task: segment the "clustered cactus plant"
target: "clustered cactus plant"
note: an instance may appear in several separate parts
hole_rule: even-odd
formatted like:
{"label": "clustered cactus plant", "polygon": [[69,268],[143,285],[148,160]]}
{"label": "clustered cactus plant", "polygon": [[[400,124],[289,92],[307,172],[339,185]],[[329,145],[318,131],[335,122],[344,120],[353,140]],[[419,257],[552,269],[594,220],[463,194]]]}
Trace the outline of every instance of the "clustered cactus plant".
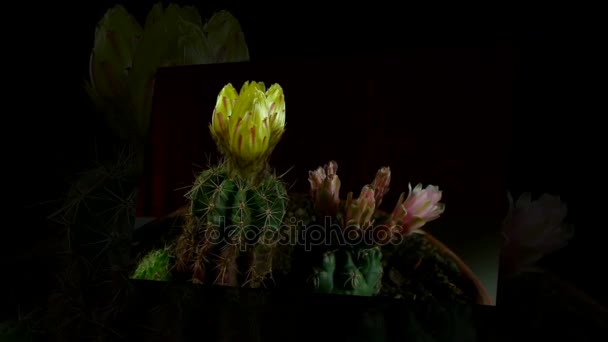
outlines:
{"label": "clustered cactus plant", "polygon": [[[282,88],[277,83],[267,89],[263,83],[246,82],[238,93],[230,83],[224,87],[218,95],[209,129],[223,158],[218,164],[211,166],[199,174],[188,194],[188,212],[183,221],[183,230],[171,248],[176,259],[171,263],[158,251],[153,251],[140,264],[134,277],[141,279],[158,279],[156,268],[162,263],[164,269],[171,269],[172,274],[187,274],[194,283],[257,287],[265,285],[264,280],[273,275],[273,260],[278,250],[285,251],[283,229],[294,230],[309,240],[309,233],[320,227],[326,243],[304,243],[304,253],[291,254],[295,259],[304,258],[310,262],[280,262],[282,267],[309,268],[314,290],[323,293],[370,296],[379,294],[383,283],[385,258],[382,252],[387,244],[397,245],[427,223],[438,218],[444,212],[444,205],[440,203],[442,192],[435,186],[409,188],[408,197],[403,193],[391,213],[385,213],[378,209],[390,187],[391,171],[389,167],[380,168],[372,182],[364,187],[356,199],[351,191],[344,200],[340,198],[340,180],[337,174],[338,164],[334,161],[309,172],[311,215],[300,229],[285,221],[301,215],[288,210],[288,196],[284,183],[274,173],[268,163],[271,153],[283,134],[285,125],[285,102]],[[312,261],[316,256],[320,257],[319,262]],[[302,246],[288,246],[300,250]]]}
{"label": "clustered cactus plant", "polygon": [[72,182],[60,209],[49,217],[66,228],[66,244],[64,252],[75,253],[86,257],[95,266],[103,265],[109,269],[111,265],[115,270],[124,269],[129,262],[130,237],[135,223],[135,203],[137,192],[135,188],[136,180],[132,166],[134,155],[133,151],[123,151],[113,163],[100,163],[94,167],[82,173],[82,175]]}
{"label": "clustered cactus plant", "polygon": [[[420,184],[405,198],[403,193],[391,214],[383,214],[377,210],[390,187],[391,173],[389,166],[379,169],[372,183],[363,187],[358,198],[353,198],[353,192],[348,193],[345,201],[340,199],[340,181],[337,173],[338,165],[334,160],[323,166],[309,173],[310,191],[316,213],[315,217],[324,228],[326,236],[337,233],[338,243],[328,245],[328,250],[324,252],[321,267],[317,268],[313,277],[315,288],[318,292],[364,295],[377,295],[381,287],[383,272],[381,247],[389,243],[396,244],[403,238],[430,221],[436,219],[444,210],[444,205],[440,203],[441,193],[436,187],[430,186],[423,190]],[[337,225],[340,230],[336,232],[330,230]]]}

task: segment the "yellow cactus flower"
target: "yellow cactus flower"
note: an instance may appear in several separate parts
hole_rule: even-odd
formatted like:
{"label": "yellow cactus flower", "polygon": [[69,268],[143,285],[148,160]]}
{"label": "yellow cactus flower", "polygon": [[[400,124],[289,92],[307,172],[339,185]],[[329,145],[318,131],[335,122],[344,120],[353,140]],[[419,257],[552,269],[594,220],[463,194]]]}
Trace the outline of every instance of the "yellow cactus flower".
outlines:
{"label": "yellow cactus flower", "polygon": [[285,120],[285,102],[282,88],[277,84],[272,85],[267,92],[263,82],[245,82],[238,94],[232,84],[227,84],[218,95],[210,126],[210,130],[221,152],[229,159],[236,162],[242,167],[260,162],[265,163],[268,157],[284,132]]}

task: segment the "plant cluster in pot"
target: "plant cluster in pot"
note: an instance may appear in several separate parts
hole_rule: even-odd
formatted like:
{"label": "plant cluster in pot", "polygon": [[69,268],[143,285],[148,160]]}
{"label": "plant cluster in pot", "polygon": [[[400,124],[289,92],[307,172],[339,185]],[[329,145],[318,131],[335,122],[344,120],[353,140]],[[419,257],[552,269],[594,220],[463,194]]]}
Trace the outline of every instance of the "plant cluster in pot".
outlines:
{"label": "plant cluster in pot", "polygon": [[338,164],[333,161],[309,173],[310,194],[288,193],[285,184],[268,163],[269,157],[285,131],[285,99],[282,88],[277,83],[267,89],[263,83],[246,82],[239,92],[229,83],[219,93],[209,129],[224,159],[202,172],[197,178],[187,196],[189,204],[163,223],[170,222],[173,229],[166,228],[165,236],[155,248],[142,251],[132,278],[150,280],[185,280],[200,284],[246,287],[273,287],[299,289],[310,292],[344,295],[394,297],[415,300],[444,300],[468,303],[491,304],[491,299],[482,285],[462,260],[432,236],[421,229],[426,223],[438,218],[444,211],[440,190],[431,184],[425,188],[420,184],[402,195],[390,212],[381,210],[382,199],[389,189],[391,174],[390,167],[382,167],[370,184],[364,186],[356,199],[351,192],[344,199],[340,199],[340,180],[337,174]]}

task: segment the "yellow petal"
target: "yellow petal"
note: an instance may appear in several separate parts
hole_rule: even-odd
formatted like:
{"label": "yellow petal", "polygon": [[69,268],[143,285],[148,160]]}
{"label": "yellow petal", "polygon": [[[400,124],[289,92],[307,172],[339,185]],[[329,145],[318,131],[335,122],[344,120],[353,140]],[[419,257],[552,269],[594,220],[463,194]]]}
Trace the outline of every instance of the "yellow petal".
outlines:
{"label": "yellow petal", "polygon": [[217,136],[222,135],[228,138],[226,135],[228,130],[228,125],[229,121],[236,98],[237,99],[238,95],[236,91],[232,85],[228,84],[221,90],[217,98],[212,118],[212,123],[213,133]]}
{"label": "yellow petal", "polygon": [[273,84],[267,92],[267,96],[268,100],[269,108],[270,125],[272,130],[278,133],[282,132],[284,130],[285,122],[285,103],[283,90],[279,84]]}
{"label": "yellow petal", "polygon": [[255,87],[249,87],[247,83],[242,87],[236,103],[232,110],[232,114],[229,127],[230,133],[233,138],[236,133],[237,126],[240,125],[242,120],[247,114],[251,109],[255,93]]}
{"label": "yellow petal", "polygon": [[268,108],[265,94],[255,85],[248,88],[242,95],[237,104],[237,107],[243,104],[249,104],[246,109],[244,106],[240,110],[244,112],[242,116],[239,111],[238,120],[234,127],[234,132],[231,143],[235,152],[245,159],[252,159],[257,157],[267,150],[267,135],[265,121],[268,114]]}

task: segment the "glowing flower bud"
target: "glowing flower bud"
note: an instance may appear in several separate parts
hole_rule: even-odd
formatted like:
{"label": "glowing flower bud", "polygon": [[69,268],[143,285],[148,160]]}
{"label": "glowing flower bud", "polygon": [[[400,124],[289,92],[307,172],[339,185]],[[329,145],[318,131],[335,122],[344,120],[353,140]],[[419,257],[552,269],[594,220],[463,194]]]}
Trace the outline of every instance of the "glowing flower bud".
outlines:
{"label": "glowing flower bud", "polygon": [[311,185],[310,191],[313,201],[316,201],[317,195],[320,188],[322,187],[325,180],[327,176],[324,168],[323,167],[319,167],[314,171],[309,171],[309,182]]}
{"label": "glowing flower bud", "polygon": [[430,185],[423,189],[420,183],[412,190],[410,183],[408,197],[403,202],[403,194],[398,202],[392,215],[393,221],[401,223],[402,234],[408,235],[414,230],[423,226],[428,222],[435,220],[444,212],[445,207],[443,203],[439,203],[443,194],[436,186]]}
{"label": "glowing flower bud", "polygon": [[330,161],[329,164],[324,167],[317,168],[317,170],[309,172],[309,181],[311,185],[311,195],[316,210],[322,213],[333,215],[337,212],[340,203],[339,192],[341,183],[339,178],[336,173],[337,169],[337,163],[334,161]]}
{"label": "glowing flower bud", "polygon": [[[281,138],[276,136],[280,127],[284,125],[284,118],[282,124],[274,124],[277,128],[273,131],[270,124],[271,116],[271,102],[265,89],[264,83],[258,82],[246,82],[242,87],[239,93],[229,84],[224,87],[218,96],[210,125],[210,130],[221,152],[229,157],[237,159],[241,162],[248,163],[264,160]],[[281,88],[276,84],[270,90],[276,91]]]}
{"label": "glowing flower bud", "polygon": [[366,184],[362,189],[358,198],[354,200],[352,198],[352,193],[348,194],[345,210],[345,217],[344,219],[346,227],[352,226],[356,226],[364,228],[370,225],[375,209],[375,193],[373,188]]}
{"label": "glowing flower bud", "polygon": [[230,150],[233,155],[237,155],[244,160],[254,160],[259,158],[268,150],[270,137],[270,129],[268,121],[268,106],[265,94],[263,91],[263,84],[253,82],[247,87],[244,86],[235,105],[229,122],[230,144]]}
{"label": "glowing flower bud", "polygon": [[325,167],[326,172],[328,176],[335,175],[337,174],[338,165],[337,162],[334,161],[330,161]]}
{"label": "glowing flower bud", "polygon": [[381,203],[383,198],[389,190],[389,186],[391,179],[391,172],[389,167],[383,167],[377,172],[374,180],[370,186],[375,190],[375,203],[377,209]]}

